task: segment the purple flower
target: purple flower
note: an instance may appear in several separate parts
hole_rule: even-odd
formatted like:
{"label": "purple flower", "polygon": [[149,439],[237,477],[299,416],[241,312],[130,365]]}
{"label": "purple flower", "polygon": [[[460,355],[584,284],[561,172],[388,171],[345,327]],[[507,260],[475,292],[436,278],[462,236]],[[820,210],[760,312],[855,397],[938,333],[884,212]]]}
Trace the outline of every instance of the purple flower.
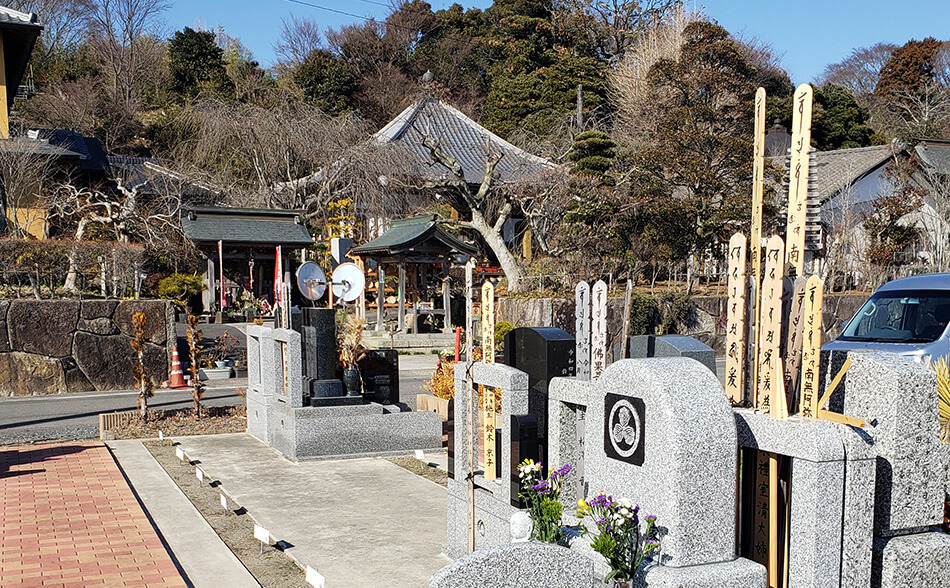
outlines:
{"label": "purple flower", "polygon": [[566,464],[556,471],[555,469],[554,475],[558,477],[564,477],[572,470],[572,466],[570,464]]}
{"label": "purple flower", "polygon": [[657,517],[654,515],[648,515],[644,517],[644,520],[650,523],[655,523]]}

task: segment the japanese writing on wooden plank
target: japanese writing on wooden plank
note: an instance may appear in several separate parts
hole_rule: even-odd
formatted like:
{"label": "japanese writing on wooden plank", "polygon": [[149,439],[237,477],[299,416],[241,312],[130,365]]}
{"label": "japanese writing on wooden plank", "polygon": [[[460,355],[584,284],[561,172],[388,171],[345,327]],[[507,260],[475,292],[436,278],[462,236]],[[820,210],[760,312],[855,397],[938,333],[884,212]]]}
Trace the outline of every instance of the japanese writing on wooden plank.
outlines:
{"label": "japanese writing on wooden plank", "polygon": [[725,389],[728,397],[733,403],[740,403],[743,397],[745,340],[745,301],[747,284],[746,277],[746,238],[742,233],[736,233],[731,237],[729,245],[729,259],[727,288],[728,292]]}
{"label": "japanese writing on wooden plank", "polygon": [[757,361],[758,367],[758,380],[756,390],[756,408],[762,411],[769,411],[772,399],[772,391],[778,389],[775,380],[777,374],[781,380],[782,371],[775,368],[780,364],[782,301],[784,286],[782,267],[784,259],[784,243],[780,237],[774,235],[767,243],[765,274],[762,284],[758,323],[760,331]]}
{"label": "japanese writing on wooden plank", "polygon": [[486,281],[482,286],[481,291],[481,327],[482,335],[483,363],[494,363],[494,349],[495,345],[494,340],[495,321],[494,314],[494,286],[490,281]]}
{"label": "japanese writing on wooden plank", "polygon": [[607,284],[602,280],[598,280],[595,284],[592,291],[592,318],[591,341],[591,380],[596,380],[606,367],[607,335]]}
{"label": "japanese writing on wooden plank", "polygon": [[762,451],[756,451],[755,469],[753,491],[753,505],[751,542],[752,540],[751,558],[764,566],[768,566],[769,544],[769,511],[770,499],[769,492],[770,488],[769,479],[769,453]]}
{"label": "japanese writing on wooden plank", "polygon": [[823,298],[822,283],[818,276],[810,276],[806,282],[803,311],[803,328],[801,359],[801,416],[816,418],[818,411],[818,385],[822,331],[822,312]]}
{"label": "japanese writing on wooden plank", "polygon": [[[485,479],[491,480],[496,478],[495,434],[496,429],[495,416],[495,392],[493,388],[480,386],[482,402],[482,436],[484,455],[484,475]],[[494,363],[494,286],[490,281],[486,281],[481,287],[481,304],[482,360],[486,363]]]}
{"label": "japanese writing on wooden plank", "polygon": [[804,321],[803,312],[803,306],[805,302],[806,290],[806,278],[799,277],[794,280],[794,286],[790,289],[791,293],[790,302],[788,310],[787,329],[785,347],[785,389],[787,396],[789,412],[795,412],[796,396],[799,389],[801,366],[801,356],[802,334]]}
{"label": "japanese writing on wooden plank", "polygon": [[766,90],[761,87],[756,91],[755,102],[755,115],[753,149],[753,181],[752,204],[752,220],[750,232],[750,244],[749,252],[752,262],[752,274],[755,280],[759,280],[761,276],[761,238],[763,207],[764,160],[765,142],[766,108]]}
{"label": "japanese writing on wooden plank", "polygon": [[291,395],[291,389],[289,367],[288,348],[289,346],[283,342],[278,342],[279,346],[279,355],[281,363],[282,383],[282,395],[289,398]]}
{"label": "japanese writing on wooden plank", "polygon": [[590,286],[582,280],[575,288],[575,337],[576,359],[576,377],[580,380],[590,380],[591,372],[591,299]]}
{"label": "japanese writing on wooden plank", "polygon": [[792,139],[790,167],[789,197],[787,214],[786,253],[786,264],[796,269],[796,275],[802,276],[804,264],[805,227],[807,212],[807,198],[813,91],[811,85],[803,84],[795,90],[793,106]]}

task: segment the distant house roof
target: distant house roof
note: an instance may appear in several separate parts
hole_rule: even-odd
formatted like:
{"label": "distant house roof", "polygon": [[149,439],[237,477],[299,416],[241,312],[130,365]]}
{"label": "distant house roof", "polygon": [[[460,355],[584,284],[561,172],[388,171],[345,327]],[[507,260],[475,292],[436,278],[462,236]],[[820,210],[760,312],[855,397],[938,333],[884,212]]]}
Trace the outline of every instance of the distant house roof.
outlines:
{"label": "distant house roof", "polygon": [[106,154],[97,138],[85,136],[77,131],[62,129],[40,129],[29,133],[36,133],[38,139],[79,155],[79,169],[87,171],[107,172],[109,166]]}
{"label": "distant house roof", "polygon": [[926,139],[919,142],[915,147],[915,151],[924,163],[932,168],[939,173],[945,174],[950,173],[950,141],[930,139]]}
{"label": "distant house roof", "polygon": [[182,209],[181,222],[185,236],[192,241],[205,244],[214,243],[220,240],[227,244],[262,245],[274,246],[278,245],[302,248],[312,244],[313,240],[301,219],[304,211],[294,210],[287,210],[208,207]]}
{"label": "distant house roof", "polygon": [[895,153],[893,144],[822,152],[818,151],[812,153],[809,174],[809,182],[819,203],[823,204],[859,180],[872,173],[889,160]]}
{"label": "distant house roof", "polygon": [[39,23],[36,15],[31,13],[25,13],[4,7],[0,7],[0,33],[2,33],[3,51],[5,66],[5,76],[7,87],[7,108],[11,107],[16,97],[16,92],[31,56],[36,41],[43,27]]}
{"label": "distant house roof", "polygon": [[0,139],[0,149],[10,152],[14,152],[24,155],[40,155],[60,160],[72,160],[77,161],[81,160],[81,154],[77,153],[65,148],[51,144],[44,140],[22,136],[18,136],[8,139]]}
{"label": "distant house roof", "polygon": [[150,158],[108,155],[107,160],[111,174],[115,177],[125,182],[128,186],[136,188],[139,193],[152,194],[165,194],[174,193],[185,197],[200,198],[215,195],[221,193],[219,189],[188,177],[162,165]]}
{"label": "distant house roof", "polygon": [[427,215],[394,220],[390,228],[377,238],[351,250],[350,254],[381,260],[393,258],[406,258],[407,261],[434,262],[444,261],[447,256],[457,253],[468,256],[475,255],[476,249],[472,245],[464,242],[453,236],[440,225],[436,216]]}
{"label": "distant house roof", "polygon": [[483,180],[489,151],[503,155],[495,170],[496,182],[511,183],[546,170],[553,170],[559,167],[551,161],[531,154],[502,139],[481,126],[458,110],[442,101],[432,98],[422,98],[397,116],[372,137],[380,143],[402,146],[406,151],[417,173],[426,178],[437,180],[454,180],[452,173],[442,165],[432,161],[429,150],[422,141],[427,137],[438,142],[441,149],[461,165],[465,180],[470,184],[480,184]]}

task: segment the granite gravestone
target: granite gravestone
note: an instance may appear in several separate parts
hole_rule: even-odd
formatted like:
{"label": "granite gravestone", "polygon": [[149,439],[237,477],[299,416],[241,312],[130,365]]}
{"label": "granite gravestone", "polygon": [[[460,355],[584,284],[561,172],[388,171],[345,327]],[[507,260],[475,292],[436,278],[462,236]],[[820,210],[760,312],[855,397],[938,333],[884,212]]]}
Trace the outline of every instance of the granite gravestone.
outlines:
{"label": "granite gravestone", "polygon": [[943,520],[943,507],[947,489],[945,474],[950,454],[939,440],[939,429],[936,373],[906,357],[876,352],[853,352],[848,354],[852,364],[847,374],[844,397],[844,413],[866,420],[864,431],[869,438],[871,451],[876,460],[873,520],[874,540],[871,572],[872,586],[886,588],[910,586],[925,588],[946,587],[950,572],[950,535],[934,530]]}
{"label": "granite gravestone", "polygon": [[363,358],[359,360],[358,366],[362,375],[364,397],[376,402],[396,404],[400,403],[399,387],[398,351],[394,349],[373,349],[367,351]]}
{"label": "granite gravestone", "polygon": [[294,321],[295,330],[301,333],[304,394],[307,404],[312,406],[333,404],[352,403],[354,399],[346,397],[341,381],[337,377],[336,327],[334,310],[323,308],[304,308],[299,321]]}
{"label": "granite gravestone", "polygon": [[[735,418],[721,385],[713,374],[701,364],[689,358],[658,358],[643,360],[621,360],[610,365],[593,385],[580,384],[587,389],[575,396],[587,398],[585,466],[588,498],[602,491],[639,502],[642,513],[656,515],[661,545],[654,570],[645,576],[649,586],[693,585],[700,578],[723,578],[708,586],[763,586],[765,579],[764,567],[735,556],[736,447],[737,439]],[[559,388],[566,385],[558,379]]]}
{"label": "granite gravestone", "polygon": [[490,547],[461,557],[440,570],[430,578],[430,588],[488,588],[495,587],[522,588],[593,588],[593,562],[585,556],[559,546],[536,542],[520,542]]}
{"label": "granite gravestone", "polygon": [[[637,335],[628,337],[627,358],[634,359],[656,357],[689,357],[698,361],[716,374],[716,362],[715,351],[707,345],[691,337],[675,335],[656,336],[652,335]],[[621,344],[617,343],[613,350],[613,358],[621,358]]]}
{"label": "granite gravestone", "polygon": [[532,408],[531,413],[536,416],[538,423],[538,434],[540,439],[542,455],[546,455],[545,447],[547,426],[548,402],[548,389],[550,380],[555,377],[570,377],[575,375],[575,341],[567,332],[556,328],[519,327],[509,332],[505,338],[505,363],[527,374],[529,383],[529,404]]}

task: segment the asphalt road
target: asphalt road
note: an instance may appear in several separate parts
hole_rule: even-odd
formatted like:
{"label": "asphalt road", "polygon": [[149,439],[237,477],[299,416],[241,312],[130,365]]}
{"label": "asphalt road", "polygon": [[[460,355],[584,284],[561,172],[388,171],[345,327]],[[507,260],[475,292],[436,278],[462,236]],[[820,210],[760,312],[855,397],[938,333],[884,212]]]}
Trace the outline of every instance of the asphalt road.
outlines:
{"label": "asphalt road", "polygon": [[[137,409],[136,391],[110,391],[42,396],[0,398],[0,444],[28,443],[38,441],[98,438],[98,414]],[[400,356],[400,400],[415,409],[415,397],[435,366],[436,358],[431,356]],[[235,393],[235,386],[244,384],[244,379],[227,383],[223,380],[209,381],[202,402],[205,406],[223,406],[243,403],[244,399]],[[186,390],[157,390],[149,404],[150,408],[163,409],[187,408],[193,406],[190,391]]]}

